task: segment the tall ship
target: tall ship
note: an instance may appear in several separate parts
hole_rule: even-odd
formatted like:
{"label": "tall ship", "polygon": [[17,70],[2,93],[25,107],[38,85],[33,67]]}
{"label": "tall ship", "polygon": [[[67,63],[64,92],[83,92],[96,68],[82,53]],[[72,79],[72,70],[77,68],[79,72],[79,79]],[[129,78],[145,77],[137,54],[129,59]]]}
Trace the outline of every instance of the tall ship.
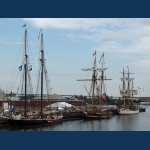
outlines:
{"label": "tall ship", "polygon": [[[85,88],[88,94],[91,99],[91,105],[83,110],[84,115],[85,113],[85,118],[88,119],[97,119],[108,118],[112,116],[112,114],[110,110],[102,106],[102,103],[106,96],[106,93],[103,93],[104,83],[105,80],[110,80],[112,79],[107,79],[105,75],[104,77],[104,71],[108,68],[104,68],[104,52],[102,55],[99,62],[102,63],[102,67],[101,68],[97,68],[96,63],[96,50],[94,54],[93,53],[94,59],[94,64],[92,68],[85,68],[80,70],[87,71],[91,71],[92,73],[92,77],[89,79],[80,79],[76,81],[87,81],[91,83],[91,87],[89,91],[88,90],[85,86]],[[99,101],[99,105],[96,105],[96,99],[100,100]]]}
{"label": "tall ship", "polygon": [[[29,65],[27,51],[27,29],[25,29],[24,46],[24,58],[23,63],[19,68],[24,71],[22,71],[22,75],[23,83],[21,88],[23,93],[24,93],[23,97],[22,97],[24,101],[24,110],[19,114],[15,114],[12,112],[11,116],[8,120],[8,123],[13,126],[27,126],[46,125],[51,125],[60,122],[62,116],[51,116],[51,114],[44,114],[43,109],[43,104],[42,106],[43,100],[43,88],[44,72],[46,72],[45,62],[44,58],[44,54],[43,37],[42,29],[40,32],[41,32],[41,41],[40,56],[40,60],[39,58],[40,63],[39,63],[40,65],[38,81],[39,81],[37,87],[41,88],[40,89],[40,112],[39,110],[35,111],[31,110],[32,111],[27,112],[27,95],[29,91],[33,89],[31,83],[29,82],[31,79],[29,73]],[[32,89],[28,89],[29,86]],[[47,80],[46,76],[45,77]]]}
{"label": "tall ship", "polygon": [[[138,109],[137,105],[134,104],[135,99],[136,100],[140,100],[136,97],[134,96],[138,94],[138,91],[134,89],[134,84],[133,82],[134,78],[130,78],[130,74],[134,74],[129,72],[129,66],[128,68],[128,72],[126,73],[124,70],[124,68],[123,68],[123,72],[120,73],[123,73],[123,77],[121,78],[120,78],[122,82],[122,87],[120,87],[121,100],[123,101],[123,107],[118,109],[119,116],[120,115],[130,115],[139,113],[139,109]],[[127,75],[126,77],[125,74],[127,74]]]}

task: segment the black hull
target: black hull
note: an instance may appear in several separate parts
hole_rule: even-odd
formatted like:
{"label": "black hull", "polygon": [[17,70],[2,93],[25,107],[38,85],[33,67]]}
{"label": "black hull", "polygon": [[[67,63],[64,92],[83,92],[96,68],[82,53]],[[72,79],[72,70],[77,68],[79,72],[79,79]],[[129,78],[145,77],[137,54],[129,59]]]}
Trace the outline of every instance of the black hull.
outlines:
{"label": "black hull", "polygon": [[147,110],[145,108],[141,108],[140,110],[139,108],[139,112],[145,112]]}
{"label": "black hull", "polygon": [[12,126],[37,126],[52,125],[57,124],[61,122],[61,118],[60,120],[58,119],[59,120],[54,120],[40,119],[32,119],[28,120],[26,119],[16,120],[12,119],[8,119],[8,123]]}
{"label": "black hull", "polygon": [[63,115],[63,120],[67,120],[76,119],[81,119],[85,118],[85,114],[84,114],[81,112],[65,112],[61,115]]}
{"label": "black hull", "polygon": [[4,120],[0,119],[0,126],[9,126],[8,120]]}
{"label": "black hull", "polygon": [[113,109],[115,110],[110,110],[113,116],[114,115],[119,115],[118,110],[119,109]]}

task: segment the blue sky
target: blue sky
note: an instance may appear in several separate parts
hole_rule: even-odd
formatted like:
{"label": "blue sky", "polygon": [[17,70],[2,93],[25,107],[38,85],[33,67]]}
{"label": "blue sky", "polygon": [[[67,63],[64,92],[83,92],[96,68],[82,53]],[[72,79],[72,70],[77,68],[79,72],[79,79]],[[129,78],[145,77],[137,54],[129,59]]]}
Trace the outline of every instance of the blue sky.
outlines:
{"label": "blue sky", "polygon": [[[44,39],[44,45],[46,64],[51,87],[53,88],[52,93],[61,94],[68,94],[75,95],[73,94],[81,95],[79,94],[87,95],[84,87],[87,83],[76,81],[82,77],[89,77],[88,73],[81,70],[83,68],[92,67],[94,58],[92,54],[96,51],[97,53],[97,63],[104,51],[105,58],[105,67],[108,68],[105,75],[112,80],[106,82],[107,95],[112,95],[117,97],[120,96],[119,91],[119,85],[121,86],[120,78],[123,77],[121,73],[124,67],[127,72],[127,66],[129,66],[130,72],[134,72],[130,76],[135,78],[134,83],[135,90],[138,87],[143,88],[140,92],[141,96],[149,96],[150,86],[150,70],[149,72],[150,64],[150,19],[148,18],[96,18],[1,18],[0,21],[0,89],[16,92],[20,73],[17,68],[21,65],[21,60],[16,58],[18,55],[22,48],[23,37],[25,29],[21,27],[26,23],[26,28],[28,31],[28,37],[30,45],[30,50],[32,54],[30,58],[33,70],[32,69],[31,75],[33,83],[33,88],[35,88],[36,79],[36,75],[39,53],[40,42],[38,39],[38,35],[41,28],[43,29]],[[9,86],[14,68],[15,66],[15,73],[18,74],[18,78],[12,88]],[[96,65],[100,67],[99,63]]]}

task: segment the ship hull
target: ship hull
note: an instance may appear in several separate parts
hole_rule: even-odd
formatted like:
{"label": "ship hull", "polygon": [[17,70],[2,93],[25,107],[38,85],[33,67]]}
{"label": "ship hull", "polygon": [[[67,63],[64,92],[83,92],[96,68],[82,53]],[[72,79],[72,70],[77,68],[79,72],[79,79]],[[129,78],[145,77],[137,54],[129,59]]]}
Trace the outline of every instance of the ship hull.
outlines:
{"label": "ship hull", "polygon": [[89,112],[84,112],[85,116],[85,119],[101,119],[110,118],[112,115],[112,113],[108,111],[106,112],[93,113]]}
{"label": "ship hull", "polygon": [[118,109],[119,116],[120,115],[127,115],[138,114],[139,112],[139,110],[135,110],[125,109]]}
{"label": "ship hull", "polygon": [[38,126],[49,125],[53,125],[61,122],[61,119],[57,119],[55,120],[51,119],[53,120],[49,119],[32,119],[28,120],[26,119],[16,120],[12,119],[8,119],[8,123],[12,126]]}

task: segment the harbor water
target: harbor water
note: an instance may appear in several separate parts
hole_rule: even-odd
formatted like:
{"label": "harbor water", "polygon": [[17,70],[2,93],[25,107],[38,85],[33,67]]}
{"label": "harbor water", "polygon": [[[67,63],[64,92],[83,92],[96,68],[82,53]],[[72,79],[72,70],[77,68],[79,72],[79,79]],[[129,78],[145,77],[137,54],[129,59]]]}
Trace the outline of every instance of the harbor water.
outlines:
{"label": "harbor water", "polygon": [[146,111],[144,112],[139,112],[138,114],[130,115],[124,115],[122,116],[118,115],[112,116],[112,117],[108,119],[92,120],[78,120],[64,121],[61,123],[53,126],[37,127],[26,127],[22,128],[18,127],[0,127],[0,131],[150,131],[150,106],[146,106]]}

